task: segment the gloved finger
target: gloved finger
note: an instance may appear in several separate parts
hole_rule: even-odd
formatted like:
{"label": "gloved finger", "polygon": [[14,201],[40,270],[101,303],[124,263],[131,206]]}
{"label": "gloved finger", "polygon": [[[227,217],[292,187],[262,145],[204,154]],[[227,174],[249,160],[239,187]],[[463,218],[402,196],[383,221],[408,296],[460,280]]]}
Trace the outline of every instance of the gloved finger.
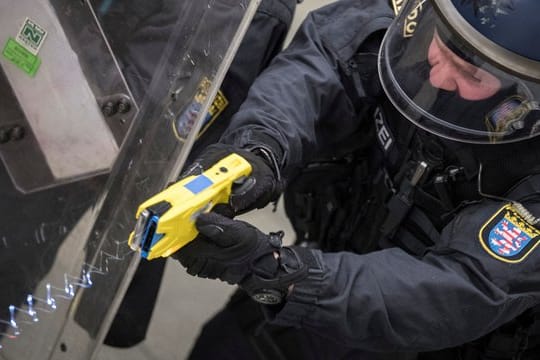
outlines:
{"label": "gloved finger", "polygon": [[196,175],[194,176],[200,175],[204,172],[204,168],[201,163],[197,162],[195,162],[190,164],[188,168],[187,168],[182,172],[178,178],[178,180],[180,180],[192,175]]}
{"label": "gloved finger", "polygon": [[226,217],[215,212],[210,212],[208,213],[203,213],[198,216],[195,223],[197,228],[202,236],[205,236],[209,240],[218,244],[222,242],[221,236],[222,237],[226,227],[231,225],[226,220],[234,221]]}
{"label": "gloved finger", "polygon": [[179,260],[184,267],[189,267],[187,266],[192,264],[184,264],[185,259],[193,259],[209,257],[218,254],[223,249],[210,241],[208,241],[209,239],[203,235],[199,234],[195,239],[188,243],[173,254],[171,256],[176,259]]}
{"label": "gloved finger", "polygon": [[230,205],[226,204],[218,204],[212,208],[212,212],[214,212],[231,219],[235,216],[235,213],[233,209]]}
{"label": "gloved finger", "polygon": [[198,274],[199,277],[213,279],[219,278],[219,276],[224,270],[224,269],[223,265],[218,262],[218,263],[211,259],[207,259],[207,261],[205,265]]}
{"label": "gloved finger", "polygon": [[250,177],[246,179],[244,183],[233,189],[229,202],[236,214],[240,214],[252,209],[265,207],[269,203],[274,200],[274,197],[277,192],[275,180],[273,174],[269,168],[266,172],[260,172],[254,168],[254,171]]}
{"label": "gloved finger", "polygon": [[198,276],[198,275],[206,265],[207,259],[203,258],[198,258],[190,267],[186,268],[186,269],[188,273],[189,274],[193,276]]}
{"label": "gloved finger", "polygon": [[252,228],[246,223],[239,221],[230,219],[214,212],[211,212],[199,215],[196,221],[196,225],[201,234],[207,237],[209,241],[223,248],[231,247],[241,242],[243,242],[248,238],[254,236]]}
{"label": "gloved finger", "polygon": [[236,214],[241,214],[255,208],[259,208],[257,205],[261,198],[266,192],[267,186],[258,181],[256,176],[249,176],[240,184],[234,184],[232,190],[229,200],[230,206]]}
{"label": "gloved finger", "polygon": [[214,144],[210,146],[198,157],[182,172],[181,179],[190,175],[199,175],[203,172],[228,155],[233,152],[230,145],[220,144]]}
{"label": "gloved finger", "polygon": [[192,257],[188,256],[178,255],[178,251],[177,253],[173,254],[173,258],[177,259],[184,268],[189,268],[193,266],[197,260],[197,258]]}

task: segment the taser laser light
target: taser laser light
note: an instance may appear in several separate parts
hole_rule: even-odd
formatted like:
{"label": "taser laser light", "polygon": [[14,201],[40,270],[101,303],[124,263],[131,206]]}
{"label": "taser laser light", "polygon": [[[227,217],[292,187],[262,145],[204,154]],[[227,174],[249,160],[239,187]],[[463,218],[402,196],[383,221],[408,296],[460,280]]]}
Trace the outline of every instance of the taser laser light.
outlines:
{"label": "taser laser light", "polygon": [[146,201],[139,206],[136,215],[137,222],[134,230],[129,237],[129,244],[132,249],[140,252],[142,257],[149,260],[159,257],[168,257],[194,239],[198,233],[195,224],[196,217],[201,213],[208,212],[216,205],[228,203],[232,190],[233,184],[248,176],[252,170],[251,165],[242,157],[234,153],[229,155],[201,174],[189,176],[174,184]]}

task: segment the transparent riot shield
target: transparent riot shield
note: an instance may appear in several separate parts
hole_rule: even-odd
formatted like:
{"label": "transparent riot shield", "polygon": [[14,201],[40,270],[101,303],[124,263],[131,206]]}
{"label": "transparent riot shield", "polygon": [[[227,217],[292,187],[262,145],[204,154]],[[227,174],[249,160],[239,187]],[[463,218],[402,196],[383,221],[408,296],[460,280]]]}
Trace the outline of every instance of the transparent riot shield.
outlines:
{"label": "transparent riot shield", "polygon": [[0,6],[0,151],[0,359],[89,359],[95,357],[140,258],[127,245],[128,236],[135,223],[134,215],[138,204],[176,179],[200,130],[216,111],[214,99],[219,98],[218,89],[259,2],[247,0],[102,0],[98,1],[48,0],[2,0]]}

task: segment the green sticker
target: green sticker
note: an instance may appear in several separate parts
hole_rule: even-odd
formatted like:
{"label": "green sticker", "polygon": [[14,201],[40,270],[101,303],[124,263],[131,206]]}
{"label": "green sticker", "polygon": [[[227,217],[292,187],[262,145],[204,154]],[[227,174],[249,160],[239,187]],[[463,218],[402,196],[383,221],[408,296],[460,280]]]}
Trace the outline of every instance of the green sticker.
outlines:
{"label": "green sticker", "polygon": [[9,60],[26,73],[32,77],[34,77],[41,63],[40,57],[34,55],[27,50],[22,46],[16,42],[13,38],[9,38],[7,43],[4,48],[3,53],[4,57]]}

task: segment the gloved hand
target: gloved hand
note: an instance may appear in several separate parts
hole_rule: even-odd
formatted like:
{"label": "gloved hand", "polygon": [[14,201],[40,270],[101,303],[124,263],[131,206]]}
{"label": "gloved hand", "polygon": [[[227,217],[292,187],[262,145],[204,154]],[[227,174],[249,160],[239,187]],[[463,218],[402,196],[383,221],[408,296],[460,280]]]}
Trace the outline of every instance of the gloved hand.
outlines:
{"label": "gloved hand", "polygon": [[[241,185],[233,189],[233,193],[230,198],[229,203],[234,215],[258,208],[262,208],[272,201],[276,200],[282,192],[282,184],[279,173],[277,161],[271,153],[267,154],[269,159],[265,159],[254,152],[238,148],[231,145],[218,143],[208,146],[205,150],[188,168],[181,176],[198,175],[212,166],[219,161],[232,153],[236,153],[249,162],[252,167],[252,172],[249,178]],[[274,165],[269,163],[274,161]]]}
{"label": "gloved hand", "polygon": [[272,233],[266,235],[253,226],[245,222],[230,219],[213,212],[199,215],[196,224],[200,233],[197,238],[185,246],[172,256],[180,261],[189,274],[201,277],[221,280],[231,284],[238,284],[256,300],[268,304],[274,304],[282,301],[291,285],[307,276],[307,267],[302,259],[301,251],[281,246],[282,233]]}

